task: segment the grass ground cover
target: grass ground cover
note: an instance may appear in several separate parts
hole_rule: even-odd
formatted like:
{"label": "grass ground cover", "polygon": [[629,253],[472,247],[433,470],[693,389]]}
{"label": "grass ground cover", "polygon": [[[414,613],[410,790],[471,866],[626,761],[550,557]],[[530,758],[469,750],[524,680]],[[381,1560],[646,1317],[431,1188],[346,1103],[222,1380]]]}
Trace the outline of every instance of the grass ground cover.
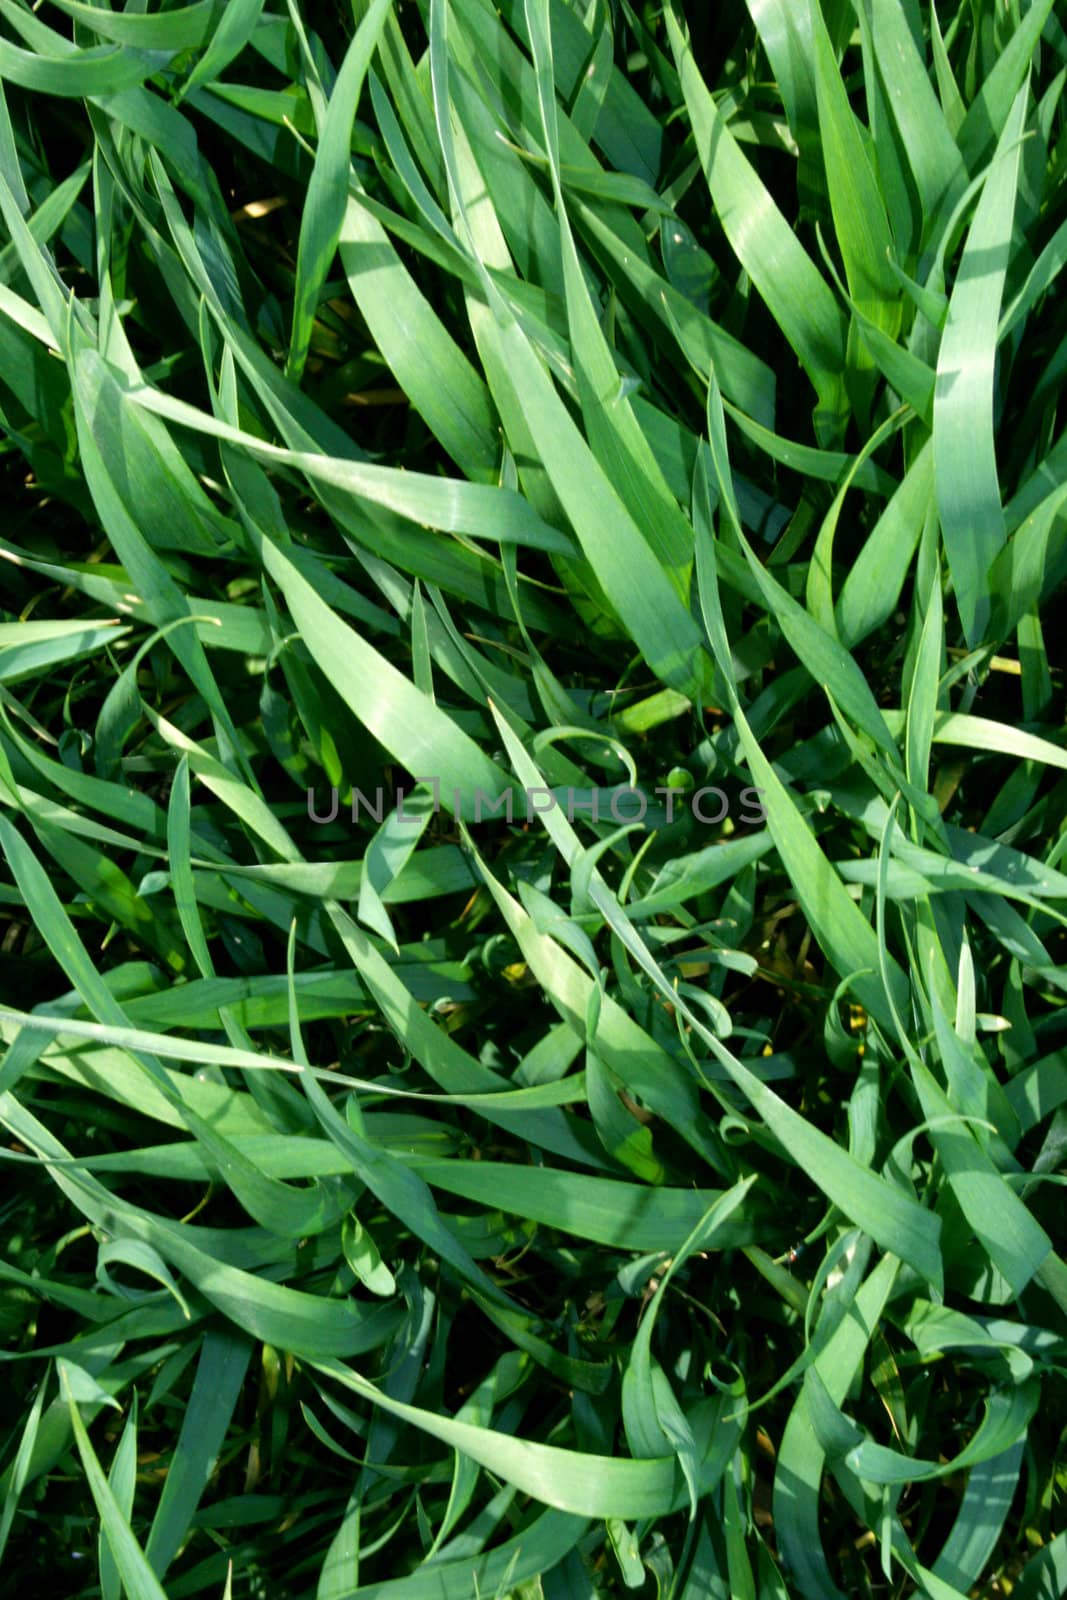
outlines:
{"label": "grass ground cover", "polygon": [[576,1600],[623,1593],[677,1600],[949,1599],[1067,1595],[1062,1189],[1067,1147],[1067,748],[1060,614],[1067,574],[1066,31],[1053,0],[752,0],[709,7],[561,0],[196,1],[0,0],[0,572],[0,1551],[3,1592],[137,1600]]}

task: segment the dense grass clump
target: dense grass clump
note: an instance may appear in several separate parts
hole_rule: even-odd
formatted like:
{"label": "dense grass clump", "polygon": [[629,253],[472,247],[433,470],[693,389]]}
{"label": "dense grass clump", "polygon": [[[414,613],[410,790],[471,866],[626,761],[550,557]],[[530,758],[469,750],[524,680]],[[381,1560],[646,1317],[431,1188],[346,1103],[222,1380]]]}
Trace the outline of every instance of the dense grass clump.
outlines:
{"label": "dense grass clump", "polygon": [[0,641],[0,1542],[3,1594],[110,1600],[576,1600],[628,1593],[667,1600],[1047,1599],[1067,1593],[1063,1441],[1067,1270],[1058,1252],[1067,1138],[1067,772],[1062,605],[1067,565],[1066,34],[1053,0],[748,0],[709,7],[610,0],[194,0],[0,0],[0,421],[4,499]]}

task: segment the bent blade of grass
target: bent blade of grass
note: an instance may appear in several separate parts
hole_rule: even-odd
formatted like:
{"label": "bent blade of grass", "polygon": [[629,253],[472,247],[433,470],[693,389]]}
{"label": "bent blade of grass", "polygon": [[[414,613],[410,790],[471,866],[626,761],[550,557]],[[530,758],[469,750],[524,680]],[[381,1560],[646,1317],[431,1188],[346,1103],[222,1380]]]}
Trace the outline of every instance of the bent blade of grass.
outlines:
{"label": "bent blade of grass", "polygon": [[156,1574],[162,1579],[185,1539],[199,1503],[213,1473],[240,1393],[252,1352],[252,1344],[240,1331],[225,1329],[209,1329],[202,1346],[195,1379],[170,1468],[167,1474],[145,1548],[146,1559]]}
{"label": "bent blade of grass", "polygon": [[1030,70],[1042,31],[1052,12],[1054,0],[1035,0],[1029,7],[976,94],[958,134],[958,144],[968,170],[974,174],[1003,134],[1012,118],[1013,108],[1020,86]]}
{"label": "bent blade of grass", "polygon": [[481,483],[437,478],[429,474],[383,467],[350,457],[278,447],[148,386],[128,390],[129,402],[174,422],[236,446],[268,464],[288,465],[304,473],[313,481],[354,496],[425,526],[478,538],[525,543],[566,554],[574,549],[567,537],[544,523],[520,496],[508,490]]}
{"label": "bent blade of grass", "polygon": [[808,373],[818,395],[817,432],[828,442],[840,434],[847,411],[841,376],[845,363],[845,326],[830,291],[725,124],[703,80],[671,9],[667,8],[665,20],[708,186],[717,214],[739,260]]}
{"label": "bent blade of grass", "polygon": [[492,405],[488,390],[410,275],[379,222],[354,198],[348,199],[339,235],[340,258],[353,296],[398,383],[439,440],[471,479],[489,482],[495,471],[499,454]]}
{"label": "bent blade of grass", "polygon": [[56,7],[103,38],[135,49],[148,50],[181,51],[198,48],[206,39],[217,8],[216,0],[201,0],[170,12],[153,14],[115,13],[80,0],[51,0]]}
{"label": "bent blade of grass", "polygon": [[931,1569],[934,1575],[952,1584],[962,1592],[968,1591],[981,1578],[999,1538],[1014,1496],[1025,1447],[1025,1440],[1019,1439],[1001,1453],[975,1465],[970,1471],[963,1499],[949,1535]]}
{"label": "bent blade of grass", "polygon": [[392,0],[373,0],[347,50],[325,113],[301,222],[292,325],[286,375],[299,382],[307,359],[318,301],[338,245],[348,201],[352,130],[360,92]]}
{"label": "bent blade of grass", "polygon": [[217,24],[206,48],[181,88],[178,99],[182,99],[201,85],[213,82],[242,51],[255,31],[263,10],[264,0],[228,0],[225,6],[217,15]]}
{"label": "bent blade of grass", "polygon": [[593,452],[662,565],[685,598],[692,555],[692,531],[669,490],[645,436],[622,389],[622,376],[602,331],[584,279],[561,186],[548,0],[526,0],[526,18],[535,60],[541,118],[549,160],[559,229],[571,349],[587,435]]}
{"label": "bent blade of grass", "polygon": [[[135,1390],[128,1415],[108,1473],[108,1482],[114,1494],[117,1506],[129,1524],[132,1518],[136,1483],[138,1402]],[[105,1533],[101,1530],[98,1540],[98,1560],[102,1600],[119,1600],[122,1592],[121,1577]]]}
{"label": "bent blade of grass", "polygon": [[966,183],[966,170],[949,123],[934,92],[916,40],[903,10],[892,0],[860,0],[856,8],[867,14],[878,72],[885,78],[888,104],[901,137],[918,194],[922,217],[927,224],[935,217],[939,204],[954,205]]}
{"label": "bent blade of grass", "polygon": [[0,1559],[3,1556],[18,1509],[21,1496],[29,1478],[41,1422],[47,1385],[47,1375],[38,1382],[35,1395],[27,1413],[14,1458],[0,1483],[3,1488],[3,1503],[0,1512]]}
{"label": "bent blade of grass", "polygon": [[294,619],[326,676],[357,717],[414,776],[435,782],[442,806],[461,815],[474,815],[479,795],[495,800],[510,786],[505,774],[445,713],[323,602],[280,549],[263,535],[258,535],[261,560],[283,593]]}
{"label": "bent blade of grass", "polygon": [[821,144],[835,229],[851,294],[861,311],[880,329],[893,338],[900,327],[900,291],[889,264],[893,248],[885,206],[841,77],[819,0],[808,0]]}
{"label": "bent blade of grass", "polygon": [[[599,1455],[514,1437],[395,1400],[353,1370],[335,1362],[314,1361],[313,1369],[399,1418],[404,1419],[457,1450],[542,1503],[578,1516],[634,1518],[659,1515],[686,1503],[689,1492],[675,1457],[637,1460]],[[704,1409],[697,1443],[701,1453],[699,1486],[702,1494],[709,1493],[721,1475],[736,1443],[736,1427],[724,1427],[722,1415],[728,1403],[720,1398]]]}
{"label": "bent blade of grass", "polygon": [[74,99],[113,94],[143,83],[169,65],[172,52],[135,50],[117,46],[104,46],[75,51],[66,56],[50,57],[26,51],[0,37],[0,78],[34,93]]}
{"label": "bent blade of grass", "polygon": [[[774,1515],[781,1551],[805,1600],[845,1600],[828,1569],[819,1526],[820,1489],[825,1453],[816,1435],[809,1412],[809,1391],[805,1386],[796,1401],[785,1428],[776,1463],[774,1485]],[[842,1404],[881,1318],[901,1264],[889,1254],[879,1262],[857,1293],[853,1308],[813,1365],[833,1400]]]}
{"label": "bent blade of grass", "polygon": [[993,413],[997,340],[1004,285],[1011,261],[1013,222],[1022,162],[1021,139],[1028,99],[1028,84],[1017,95],[975,212],[949,303],[948,317],[939,353],[934,401],[933,445],[938,508],[960,617],[969,646],[975,647],[987,631],[992,605],[990,569],[1006,538],[994,438]]}
{"label": "bent blade of grass", "polygon": [[130,1600],[166,1600],[165,1593],[135,1537],[98,1460],[71,1389],[70,1375],[65,1363],[60,1362],[58,1367],[61,1390],[68,1402],[75,1443],[114,1563]]}

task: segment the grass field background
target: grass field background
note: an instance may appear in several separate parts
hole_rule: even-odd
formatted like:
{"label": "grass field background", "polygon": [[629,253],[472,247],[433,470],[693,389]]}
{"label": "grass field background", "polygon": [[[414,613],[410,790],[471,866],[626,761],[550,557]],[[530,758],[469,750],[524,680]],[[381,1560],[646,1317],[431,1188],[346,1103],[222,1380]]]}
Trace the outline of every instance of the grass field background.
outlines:
{"label": "grass field background", "polygon": [[1054,1600],[1067,1592],[1063,1194],[1067,1132],[1067,741],[1065,737],[1067,32],[1053,0],[733,0],[711,7],[600,0],[115,3],[0,0],[0,1034],[0,1587],[5,1595],[240,1600],[793,1600]]}

